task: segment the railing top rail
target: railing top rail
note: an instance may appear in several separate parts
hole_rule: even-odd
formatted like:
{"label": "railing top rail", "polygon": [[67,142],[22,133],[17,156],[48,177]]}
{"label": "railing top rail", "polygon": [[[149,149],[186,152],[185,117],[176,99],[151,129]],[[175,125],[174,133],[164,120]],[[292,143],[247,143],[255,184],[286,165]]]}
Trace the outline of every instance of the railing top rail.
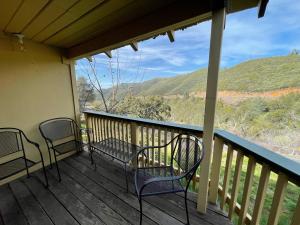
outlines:
{"label": "railing top rail", "polygon": [[274,152],[268,149],[251,142],[238,136],[224,130],[216,130],[215,136],[219,137],[225,140],[226,143],[231,144],[234,148],[242,150],[246,154],[253,156],[256,160],[267,164],[276,172],[283,172],[294,182],[298,184],[300,183],[300,163]]}
{"label": "railing top rail", "polygon": [[92,115],[97,115],[101,116],[118,120],[124,120],[129,122],[133,122],[145,124],[151,126],[157,126],[166,127],[177,130],[183,130],[190,133],[200,133],[200,135],[203,131],[203,128],[199,126],[188,125],[162,121],[146,119],[129,117],[129,116],[118,115],[109,113],[96,111],[92,110],[85,110],[84,113]]}
{"label": "railing top rail", "polygon": [[[258,145],[238,136],[224,130],[217,129],[215,132],[215,136],[222,138],[225,142],[225,143],[230,144],[235,148],[243,151],[244,154],[253,156],[259,162],[268,164],[275,172],[282,172],[286,174],[291,180],[293,182],[300,185],[300,163],[297,162],[281,155]],[[133,122],[145,124],[151,126],[158,126],[167,127],[172,129],[181,130],[192,133],[203,133],[203,128],[199,126],[186,125],[182,124],[178,124],[170,122],[159,121],[139,118],[135,118],[102,112],[90,110],[86,110],[84,113],[92,115],[97,115],[118,120],[124,120],[129,122]]]}

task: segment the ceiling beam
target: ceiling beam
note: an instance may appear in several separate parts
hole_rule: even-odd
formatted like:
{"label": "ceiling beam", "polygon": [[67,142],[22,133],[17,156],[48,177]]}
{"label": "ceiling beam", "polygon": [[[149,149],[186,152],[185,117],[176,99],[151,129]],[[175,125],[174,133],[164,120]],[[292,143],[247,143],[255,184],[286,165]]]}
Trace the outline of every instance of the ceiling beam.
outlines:
{"label": "ceiling beam", "polygon": [[134,51],[138,51],[138,42],[134,42],[130,43],[130,45]]}
{"label": "ceiling beam", "polygon": [[189,1],[176,0],[171,4],[146,15],[140,18],[136,18],[130,22],[123,24],[108,31],[98,34],[97,36],[90,40],[74,46],[68,49],[67,52],[68,58],[78,58],[83,57],[88,54],[95,54],[127,45],[135,41],[140,41],[151,37],[160,34],[202,21],[210,19],[212,9],[217,6],[211,4],[211,1],[199,1],[187,0]]}
{"label": "ceiling beam", "polygon": [[175,33],[172,29],[171,31],[167,31],[168,39],[169,37],[170,42],[174,42],[175,40]]}

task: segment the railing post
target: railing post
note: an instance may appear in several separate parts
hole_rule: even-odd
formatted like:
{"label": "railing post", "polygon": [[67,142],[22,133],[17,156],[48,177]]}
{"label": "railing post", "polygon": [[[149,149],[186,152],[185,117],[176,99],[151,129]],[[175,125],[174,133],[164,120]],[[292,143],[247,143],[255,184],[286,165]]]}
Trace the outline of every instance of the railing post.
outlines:
{"label": "railing post", "polygon": [[199,188],[197,204],[197,209],[199,212],[206,213],[207,203],[208,197],[209,179],[210,169],[212,150],[212,146],[214,131],[214,123],[217,93],[218,79],[220,63],[223,33],[225,22],[226,9],[224,8],[219,10],[212,13],[211,37],[210,44],[210,49],[208,70],[207,83],[206,94],[205,109],[204,126],[204,130],[203,141],[205,149],[205,156],[201,165],[200,173],[200,177],[201,181],[199,184]]}
{"label": "railing post", "polygon": [[220,138],[217,137],[215,138],[213,156],[212,167],[211,176],[210,185],[209,202],[215,204],[217,203],[218,194],[219,184],[219,180],[221,165],[222,156],[224,141]]}
{"label": "railing post", "polygon": [[[130,125],[130,130],[131,144],[136,145],[138,145],[137,134],[137,123],[133,122],[131,122]],[[136,159],[135,161],[134,159],[132,163],[133,167],[137,167],[137,164]],[[132,149],[133,151],[135,150],[136,152],[136,149]]]}

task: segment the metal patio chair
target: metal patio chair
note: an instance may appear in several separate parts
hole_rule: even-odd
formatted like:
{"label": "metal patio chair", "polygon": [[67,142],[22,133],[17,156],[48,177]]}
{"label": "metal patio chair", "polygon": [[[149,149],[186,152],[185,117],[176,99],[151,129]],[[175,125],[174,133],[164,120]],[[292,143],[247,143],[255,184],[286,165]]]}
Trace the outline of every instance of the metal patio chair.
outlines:
{"label": "metal patio chair", "polygon": [[[50,167],[52,170],[52,160],[51,151],[53,151],[53,154],[58,176],[58,180],[61,181],[61,177],[57,161],[57,156],[65,154],[74,151],[78,153],[82,150],[84,145],[81,139],[82,135],[82,131],[87,129],[80,128],[77,124],[73,119],[64,117],[59,117],[61,118],[56,118],[50,119],[40,123],[39,128],[41,134],[45,140],[46,144],[47,144],[50,162]],[[89,135],[87,131],[88,142],[89,144]]]}
{"label": "metal patio chair", "polygon": [[169,166],[159,166],[137,168],[135,172],[135,187],[140,206],[140,224],[142,224],[142,197],[171,193],[184,192],[185,210],[186,210],[187,224],[189,224],[189,220],[187,202],[187,193],[189,185],[204,156],[204,150],[202,142],[194,135],[179,134],[167,144],[162,146],[152,146],[143,148],[137,155],[137,160],[144,159],[141,161],[146,161],[150,162],[147,157],[150,155],[157,155],[158,151],[157,150],[165,147],[171,149],[171,161]]}
{"label": "metal patio chair", "polygon": [[[43,169],[45,180],[45,186],[48,187],[48,181],[45,168],[44,161],[42,153],[38,144],[28,139],[24,132],[17,128],[0,128],[0,158],[4,161],[0,165],[0,180],[3,180],[14,175],[18,174],[18,173],[26,170],[27,177],[30,177],[29,168],[41,162]],[[29,159],[28,154],[28,150],[27,149],[32,146],[38,150],[41,160],[37,161],[33,159]],[[7,160],[4,159],[7,158]]]}

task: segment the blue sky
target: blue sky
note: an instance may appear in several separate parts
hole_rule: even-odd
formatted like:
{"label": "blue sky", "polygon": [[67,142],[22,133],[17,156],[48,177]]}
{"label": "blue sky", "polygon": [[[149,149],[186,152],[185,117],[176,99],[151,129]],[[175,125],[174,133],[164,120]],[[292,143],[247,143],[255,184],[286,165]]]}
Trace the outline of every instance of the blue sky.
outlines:
{"label": "blue sky", "polygon": [[[205,22],[175,33],[175,43],[170,43],[167,36],[160,36],[155,39],[150,39],[139,43],[139,51],[135,53],[129,45],[113,51],[113,58],[109,60],[105,54],[100,54],[95,57],[96,62],[97,73],[104,87],[108,87],[111,85],[110,70],[109,64],[111,63],[114,73],[117,73],[116,69],[117,61],[119,61],[120,73],[120,78],[121,82],[139,82],[158,77],[168,77],[191,72],[201,68],[207,67],[210,35],[211,22]],[[226,22],[226,28],[224,32],[221,64],[222,68],[227,68],[248,60],[272,56],[286,55],[293,49],[300,49],[300,1],[296,0],[270,0],[267,9],[265,17],[257,19],[257,8],[252,9],[233,14],[227,15]],[[89,67],[86,60],[82,59],[77,62],[76,70],[77,76],[84,75]]]}

